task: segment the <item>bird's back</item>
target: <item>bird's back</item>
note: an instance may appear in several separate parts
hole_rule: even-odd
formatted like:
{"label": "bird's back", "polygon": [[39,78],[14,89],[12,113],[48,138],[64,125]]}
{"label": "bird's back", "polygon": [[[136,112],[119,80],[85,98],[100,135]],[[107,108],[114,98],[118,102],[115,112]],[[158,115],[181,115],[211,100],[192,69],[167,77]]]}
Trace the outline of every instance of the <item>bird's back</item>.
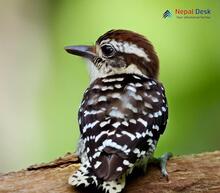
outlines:
{"label": "bird's back", "polygon": [[98,79],[92,83],[85,93],[79,112],[79,119],[81,135],[85,143],[85,149],[94,175],[101,179],[108,180],[115,180],[118,178],[142,158],[150,156],[154,150],[160,135],[165,129],[168,113],[165,95],[163,87],[160,83],[152,79],[133,74],[121,74]]}

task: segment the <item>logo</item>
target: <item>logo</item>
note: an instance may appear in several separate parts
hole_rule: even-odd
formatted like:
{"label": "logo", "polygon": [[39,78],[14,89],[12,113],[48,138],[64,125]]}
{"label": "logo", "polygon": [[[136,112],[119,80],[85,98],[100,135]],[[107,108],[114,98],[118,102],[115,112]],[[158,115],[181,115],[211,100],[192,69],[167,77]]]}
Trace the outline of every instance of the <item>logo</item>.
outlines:
{"label": "logo", "polygon": [[172,15],[171,11],[167,10],[163,13],[163,18],[165,19],[166,18],[170,18]]}
{"label": "logo", "polygon": [[172,17],[178,19],[210,19],[212,14],[212,10],[210,9],[205,9],[193,8],[187,9],[175,8],[177,9],[169,10],[167,9],[163,14],[162,18],[167,19],[165,18],[170,18]]}

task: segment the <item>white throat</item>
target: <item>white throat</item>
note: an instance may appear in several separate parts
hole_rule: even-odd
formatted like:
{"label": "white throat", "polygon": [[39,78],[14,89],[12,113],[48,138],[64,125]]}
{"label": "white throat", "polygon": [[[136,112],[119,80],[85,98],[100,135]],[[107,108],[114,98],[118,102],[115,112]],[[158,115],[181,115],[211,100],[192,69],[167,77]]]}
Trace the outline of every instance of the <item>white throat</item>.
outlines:
{"label": "white throat", "polygon": [[91,83],[98,78],[100,78],[116,74],[125,74],[123,73],[130,74],[136,74],[140,75],[144,77],[148,77],[142,73],[137,67],[136,65],[132,64],[131,64],[126,68],[120,68],[122,69],[116,68],[111,68],[111,71],[109,73],[105,73],[109,71],[109,69],[105,69],[101,68],[99,71],[97,68],[90,60],[87,60],[87,64],[90,77],[90,83]]}

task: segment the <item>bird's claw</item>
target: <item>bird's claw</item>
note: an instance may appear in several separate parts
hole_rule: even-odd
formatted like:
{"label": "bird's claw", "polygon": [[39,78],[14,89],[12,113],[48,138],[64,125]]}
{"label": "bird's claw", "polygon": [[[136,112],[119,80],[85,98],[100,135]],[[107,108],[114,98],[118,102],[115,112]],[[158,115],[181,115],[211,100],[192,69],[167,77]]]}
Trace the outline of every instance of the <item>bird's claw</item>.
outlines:
{"label": "bird's claw", "polygon": [[151,160],[151,162],[156,164],[160,166],[162,176],[166,178],[167,181],[169,181],[169,177],[168,173],[166,169],[167,161],[174,155],[170,152],[167,152],[165,153],[161,156],[158,158],[154,158],[154,156]]}

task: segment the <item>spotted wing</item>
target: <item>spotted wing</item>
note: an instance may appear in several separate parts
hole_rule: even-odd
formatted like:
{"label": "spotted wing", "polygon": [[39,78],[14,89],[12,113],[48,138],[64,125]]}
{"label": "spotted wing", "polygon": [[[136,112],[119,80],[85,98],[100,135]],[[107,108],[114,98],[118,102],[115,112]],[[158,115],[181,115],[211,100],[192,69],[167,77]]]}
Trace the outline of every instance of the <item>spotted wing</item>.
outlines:
{"label": "spotted wing", "polygon": [[86,91],[79,113],[79,120],[81,133],[85,143],[85,150],[87,154],[93,170],[96,176],[105,180],[112,180],[116,179],[130,167],[131,167],[140,159],[144,156],[149,156],[155,149],[155,147],[160,135],[164,132],[168,116],[168,112],[164,90],[161,84],[154,80],[136,75],[131,75],[125,74],[123,75],[116,75],[96,80]]}

